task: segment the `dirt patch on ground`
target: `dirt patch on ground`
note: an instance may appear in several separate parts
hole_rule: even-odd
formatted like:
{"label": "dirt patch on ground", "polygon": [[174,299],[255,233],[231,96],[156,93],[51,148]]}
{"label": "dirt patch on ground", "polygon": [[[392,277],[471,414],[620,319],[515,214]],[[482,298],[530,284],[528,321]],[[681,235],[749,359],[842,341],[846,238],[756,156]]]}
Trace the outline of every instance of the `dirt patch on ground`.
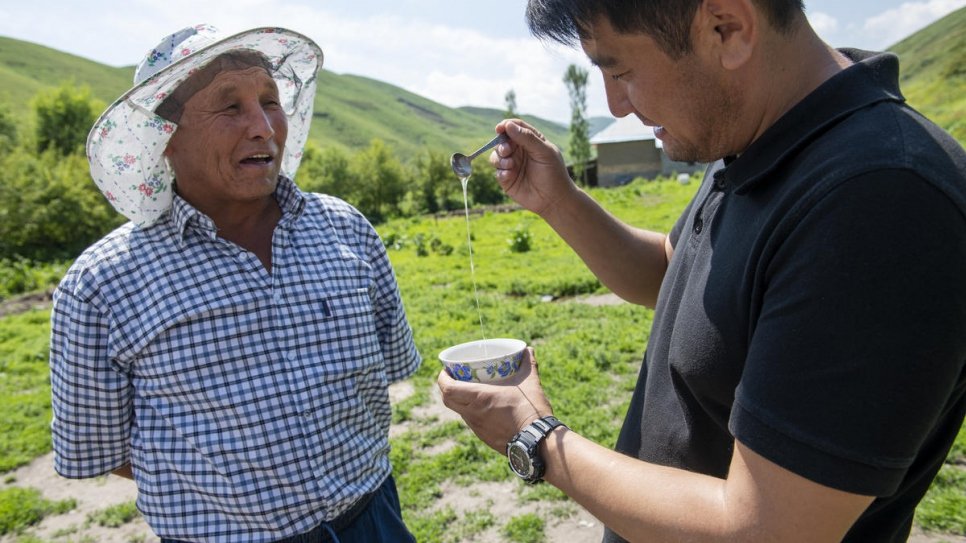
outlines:
{"label": "dirt patch on ground", "polygon": [[53,289],[45,291],[25,294],[13,297],[9,299],[0,301],[0,318],[19,313],[36,309],[45,309],[50,308]]}
{"label": "dirt patch on ground", "polygon": [[[4,478],[2,488],[13,486],[39,489],[47,500],[58,500],[74,499],[78,505],[67,514],[46,517],[43,522],[30,528],[28,532],[44,541],[85,541],[103,543],[130,543],[135,542],[150,543],[160,541],[140,517],[119,527],[107,527],[99,526],[88,521],[89,515],[111,506],[135,500],[137,492],[133,482],[116,476],[107,476],[93,479],[73,480],[62,478],[53,471],[53,455],[51,453],[35,459],[29,464],[16,470]],[[14,542],[18,537],[9,535],[0,539],[2,543]]]}
{"label": "dirt patch on ground", "polygon": [[[0,487],[16,486],[39,489],[47,500],[75,499],[78,506],[68,514],[47,517],[43,522],[30,528],[29,532],[44,541],[61,542],[134,543],[159,543],[158,539],[140,517],[117,528],[97,526],[88,521],[89,515],[113,505],[135,500],[136,490],[133,482],[114,476],[83,480],[66,480],[54,473],[52,454],[47,454],[8,474]],[[488,510],[495,520],[494,526],[464,539],[464,543],[501,543],[507,541],[500,529],[510,517],[532,512],[545,520],[545,531],[547,543],[596,543],[600,541],[604,526],[587,511],[573,502],[526,502],[519,499],[519,484],[515,482],[487,483],[464,486],[447,483],[442,486],[442,497],[434,507],[440,509],[450,507],[457,515],[480,510]],[[458,420],[458,416],[442,405],[437,388],[433,384],[429,404],[415,409],[413,419],[420,421],[441,421]],[[941,534],[930,534],[915,531],[908,541],[912,543],[966,543],[966,537]],[[390,396],[395,402],[407,397],[415,390],[409,381],[390,386]],[[399,434],[414,422],[408,421],[400,425],[394,425],[390,433]],[[0,538],[0,543],[14,543],[18,537],[9,535]]]}
{"label": "dirt patch on ground", "polygon": [[[89,521],[90,515],[111,506],[135,500],[137,492],[133,482],[116,476],[110,476],[84,480],[68,480],[54,473],[52,454],[47,454],[6,475],[0,488],[14,486],[39,489],[47,500],[75,499],[77,506],[67,514],[50,516],[29,529],[29,533],[44,541],[61,542],[134,543],[159,543],[158,539],[140,517],[119,527],[102,527]],[[443,485],[441,498],[435,507],[439,509],[450,508],[458,515],[485,509],[496,519],[494,526],[464,539],[464,543],[501,543],[507,540],[500,528],[510,517],[533,512],[546,520],[545,531],[548,543],[598,543],[601,539],[604,527],[598,520],[574,502],[526,502],[519,499],[519,483],[503,482],[460,486],[448,483]],[[459,420],[459,416],[443,405],[437,387],[432,384],[429,404],[415,408],[411,420],[391,426],[390,435],[395,436],[413,428],[417,421],[437,423]],[[29,310],[49,308],[52,292],[30,294],[0,302],[0,317]],[[966,543],[966,538],[953,535],[924,533],[915,529],[908,541],[912,543]],[[615,295],[609,293],[556,300],[597,305],[614,305],[627,303]],[[405,381],[391,386],[389,392],[391,402],[399,402],[414,393],[414,383]],[[9,535],[0,537],[0,543],[14,543],[20,536]],[[452,443],[442,443],[437,446],[443,451]]]}

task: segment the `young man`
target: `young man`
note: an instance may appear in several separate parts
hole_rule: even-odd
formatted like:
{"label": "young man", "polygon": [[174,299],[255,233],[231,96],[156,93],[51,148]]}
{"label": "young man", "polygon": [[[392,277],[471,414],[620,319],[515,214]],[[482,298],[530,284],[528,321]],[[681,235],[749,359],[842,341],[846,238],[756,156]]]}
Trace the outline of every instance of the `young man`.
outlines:
{"label": "young man", "polygon": [[625,299],[655,307],[655,319],[640,377],[615,452],[588,441],[556,421],[539,383],[535,358],[530,372],[514,387],[459,383],[440,373],[442,397],[490,447],[509,453],[512,468],[530,482],[546,478],[606,523],[605,541],[905,541],[916,509],[963,423],[966,394],[966,154],[954,140],[902,102],[895,56],[829,48],[810,29],[798,0],[530,0],[527,13],[531,29],[540,36],[579,44],[602,72],[610,109],[615,116],[634,115],[651,127],[673,160],[712,162],[701,189],[668,235],[639,230],[614,219],[569,180],[559,152],[529,125],[512,119],[496,127],[511,138],[492,154],[501,184],[512,198],[541,216],[571,245],[603,283]]}
{"label": "young man", "polygon": [[54,296],[51,347],[55,467],[64,477],[92,477],[111,472],[134,478],[139,488],[138,508],[164,542],[393,542],[414,540],[403,523],[388,456],[391,414],[387,386],[412,374],[420,364],[387,255],[374,229],[359,212],[337,198],[300,192],[292,181],[308,132],[322,52],[309,38],[281,28],[256,29],[225,38],[203,24],[168,36],[138,67],[135,86],[103,114],[92,131],[87,145],[94,180],[118,209],[132,220],[87,250],[70,269]]}

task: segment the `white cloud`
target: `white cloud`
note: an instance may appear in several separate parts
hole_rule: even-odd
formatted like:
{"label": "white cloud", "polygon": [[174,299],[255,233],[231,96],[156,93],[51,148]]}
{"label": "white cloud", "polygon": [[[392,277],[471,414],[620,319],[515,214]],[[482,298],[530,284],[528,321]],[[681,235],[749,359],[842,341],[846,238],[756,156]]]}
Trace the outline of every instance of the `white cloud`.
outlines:
{"label": "white cloud", "polygon": [[819,36],[828,36],[833,35],[839,30],[839,23],[836,18],[823,12],[808,12],[807,16],[809,23]]}
{"label": "white cloud", "polygon": [[65,3],[64,8],[41,12],[27,2],[3,7],[17,24],[0,23],[0,34],[27,39],[24,23],[33,28],[32,40],[114,66],[135,65],[164,35],[186,26],[205,22],[231,33],[258,26],[281,26],[304,33],[318,42],[325,53],[325,70],[360,75],[384,81],[452,107],[468,105],[503,109],[505,93],[512,88],[517,96],[518,111],[567,124],[570,114],[568,95],[562,79],[568,64],[577,63],[592,72],[588,87],[588,112],[591,116],[608,114],[599,76],[579,49],[545,45],[529,36],[493,36],[470,27],[473,21],[439,24],[428,21],[422,12],[405,13],[401,10],[344,10],[339,16],[330,3],[298,3],[288,0],[130,0],[119,10],[115,0],[89,0],[83,4]]}
{"label": "white cloud", "polygon": [[898,7],[889,10],[865,20],[862,30],[872,42],[875,48],[880,49],[888,47],[905,38],[938,19],[955,10],[966,5],[966,0],[930,0],[925,2],[905,2]]}

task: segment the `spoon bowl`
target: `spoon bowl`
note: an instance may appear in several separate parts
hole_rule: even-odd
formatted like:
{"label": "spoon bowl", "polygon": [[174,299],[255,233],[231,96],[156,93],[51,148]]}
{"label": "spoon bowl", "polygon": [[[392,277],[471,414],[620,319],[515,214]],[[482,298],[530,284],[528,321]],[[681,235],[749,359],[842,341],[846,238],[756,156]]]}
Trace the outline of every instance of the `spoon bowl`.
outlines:
{"label": "spoon bowl", "polygon": [[463,178],[468,178],[472,173],[471,159],[462,153],[454,153],[451,158],[451,167],[458,177]]}
{"label": "spoon bowl", "polygon": [[461,153],[454,153],[450,159],[451,167],[456,175],[462,179],[468,178],[472,173],[472,160],[482,153],[492,148],[501,143],[509,141],[505,133],[501,133],[477,150],[468,156]]}

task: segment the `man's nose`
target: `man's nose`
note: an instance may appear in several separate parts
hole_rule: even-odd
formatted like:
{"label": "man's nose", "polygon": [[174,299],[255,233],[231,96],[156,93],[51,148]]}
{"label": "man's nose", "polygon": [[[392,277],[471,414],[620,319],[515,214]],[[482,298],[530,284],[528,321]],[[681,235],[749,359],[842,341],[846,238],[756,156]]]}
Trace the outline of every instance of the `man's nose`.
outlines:
{"label": "man's nose", "polygon": [[626,89],[626,85],[619,81],[615,81],[608,76],[604,76],[604,87],[609,109],[612,115],[616,118],[621,118],[635,111],[634,107],[630,102]]}
{"label": "man's nose", "polygon": [[260,103],[249,108],[248,117],[248,133],[251,138],[269,139],[275,134],[275,130],[272,124],[272,120],[269,114]]}

